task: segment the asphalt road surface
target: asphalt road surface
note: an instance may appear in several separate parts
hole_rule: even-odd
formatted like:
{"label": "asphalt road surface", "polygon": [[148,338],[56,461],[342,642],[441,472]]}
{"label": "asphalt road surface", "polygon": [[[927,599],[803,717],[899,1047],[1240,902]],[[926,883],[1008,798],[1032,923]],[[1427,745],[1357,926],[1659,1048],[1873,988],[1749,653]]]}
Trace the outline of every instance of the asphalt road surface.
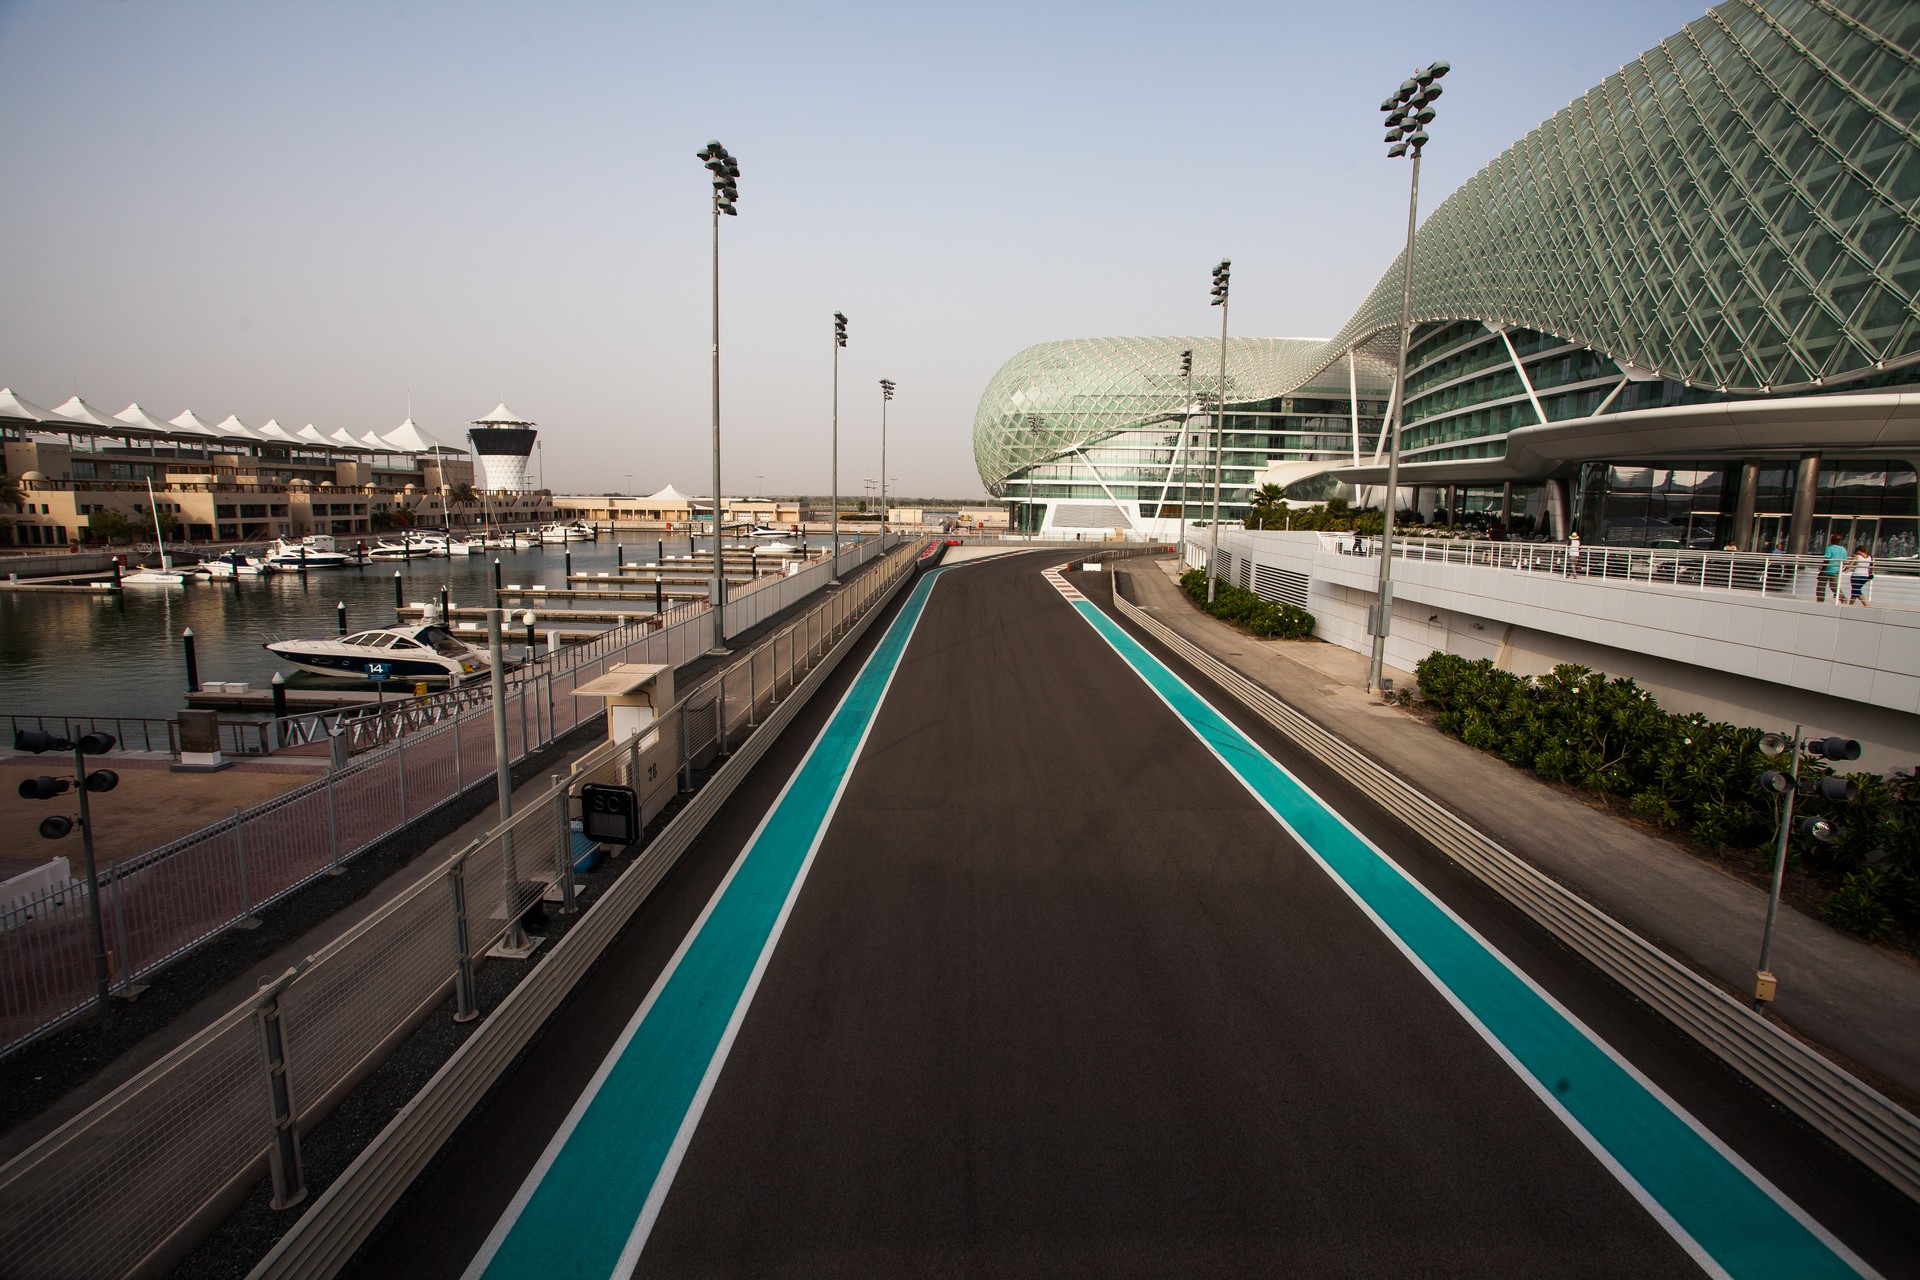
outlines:
{"label": "asphalt road surface", "polygon": [[1096,609],[1109,575],[1073,575],[1091,603],[1040,574],[1057,556],[1024,555],[932,573],[881,619],[359,1260],[359,1276],[1046,1275],[1608,1276],[1920,1274],[1915,1213],[1323,771]]}

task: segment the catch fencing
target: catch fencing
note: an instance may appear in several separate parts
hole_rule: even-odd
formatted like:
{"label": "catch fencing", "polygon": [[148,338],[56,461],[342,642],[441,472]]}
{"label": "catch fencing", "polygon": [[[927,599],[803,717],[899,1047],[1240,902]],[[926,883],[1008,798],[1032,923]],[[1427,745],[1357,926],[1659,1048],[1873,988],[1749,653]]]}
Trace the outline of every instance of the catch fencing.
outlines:
{"label": "catch fencing", "polygon": [[[746,740],[775,709],[774,728],[785,725],[790,698],[912,571],[919,546],[908,544],[679,700],[653,725],[625,741],[604,743],[583,756],[567,776],[351,929],[0,1169],[0,1253],[7,1275],[21,1278],[164,1275],[267,1173],[272,1181],[275,1208],[290,1207],[305,1196],[298,1140],[453,991],[456,1020],[472,1018],[472,972],[522,917],[545,900],[564,913],[576,909],[572,814],[581,785],[594,781],[630,782],[649,799],[662,787],[686,789],[699,762]],[[691,805],[653,840],[633,850],[629,867],[605,893],[610,900],[638,879],[642,896],[665,873],[656,852],[684,850],[712,807]]]}
{"label": "catch fencing", "polygon": [[[153,850],[100,868],[101,911],[113,991],[123,991],[234,927],[251,925],[262,911],[494,776],[491,697],[435,702],[435,714],[394,710],[358,731],[382,741],[337,770]],[[84,884],[49,889],[0,914],[0,1057],[90,1011],[96,999],[89,903]],[[597,700],[581,706],[572,691],[617,663],[659,663],[677,669],[711,648],[711,612],[703,604],[670,626],[632,628],[557,652],[512,674],[505,697],[509,764],[540,750],[601,710]],[[762,619],[828,579],[803,572],[781,582],[794,584],[788,592],[746,595],[729,606],[729,617]],[[866,542],[842,553],[843,569],[865,564],[898,538]],[[110,806],[97,804],[95,817],[111,822]],[[754,624],[734,622],[730,634]]]}

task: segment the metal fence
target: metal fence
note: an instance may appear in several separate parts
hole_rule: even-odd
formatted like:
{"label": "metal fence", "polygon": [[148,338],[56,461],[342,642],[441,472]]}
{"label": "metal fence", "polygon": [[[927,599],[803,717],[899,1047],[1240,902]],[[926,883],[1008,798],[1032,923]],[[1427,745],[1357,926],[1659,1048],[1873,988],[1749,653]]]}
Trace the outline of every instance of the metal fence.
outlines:
{"label": "metal fence", "polygon": [[[353,759],[348,766],[136,857],[109,863],[99,874],[112,989],[120,992],[230,929],[254,921],[255,915],[494,775],[490,697],[475,700],[435,702],[436,719],[394,710],[355,730],[385,741]],[[88,901],[82,889],[50,889],[0,915],[0,1056],[87,1012],[95,996]],[[518,761],[599,712],[599,704],[579,705],[572,691],[616,662],[661,663],[677,669],[710,648],[710,611],[703,606],[669,627],[637,628],[561,651],[517,673],[506,692],[509,762]],[[870,560],[884,548],[878,539],[842,554],[847,567]]]}
{"label": "metal fence", "polygon": [[[92,717],[28,714],[8,714],[7,719],[7,744],[20,729],[39,729],[73,740],[92,732],[104,732],[114,735],[118,750],[179,754],[177,721],[167,719],[130,717]],[[222,720],[219,724],[222,751],[236,755],[263,754],[268,751],[269,730],[265,724],[255,721]]]}
{"label": "metal fence", "polygon": [[[1824,597],[1837,603],[1852,599],[1852,577],[1849,569],[1823,579],[1824,560],[1819,556],[1600,546],[1573,548],[1563,543],[1499,542],[1460,539],[1396,538],[1393,549],[1395,559],[1476,566],[1505,571],[1654,584],[1700,590],[1727,590],[1807,600]],[[1920,607],[1920,560],[1877,560],[1861,603],[1908,608]],[[1352,535],[1320,534],[1321,550],[1356,555]],[[1361,539],[1357,555],[1378,555],[1378,538]]]}
{"label": "metal fence", "polygon": [[[9,1277],[163,1275],[267,1172],[272,1176],[276,1206],[288,1206],[304,1194],[298,1140],[453,990],[457,1018],[470,1011],[471,974],[517,919],[544,899],[567,911],[573,906],[572,805],[583,782],[633,779],[641,788],[686,785],[693,762],[743,740],[913,568],[918,545],[908,545],[687,694],[642,735],[597,747],[578,760],[572,773],[345,933],[0,1169],[0,1253]],[[637,856],[627,874],[652,870]],[[396,751],[376,756],[393,770]]]}

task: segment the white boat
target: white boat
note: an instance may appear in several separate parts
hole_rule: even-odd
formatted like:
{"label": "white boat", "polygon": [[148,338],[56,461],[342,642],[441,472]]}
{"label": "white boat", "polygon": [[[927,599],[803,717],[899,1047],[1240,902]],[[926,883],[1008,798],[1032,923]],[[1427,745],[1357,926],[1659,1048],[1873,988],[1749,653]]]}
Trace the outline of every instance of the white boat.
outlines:
{"label": "white boat", "polygon": [[757,524],[746,530],[746,536],[753,539],[777,539],[784,540],[797,534],[797,529],[790,529],[784,530],[764,524]]}
{"label": "white boat", "polygon": [[159,521],[151,480],[147,481],[150,511],[153,516],[157,543],[160,552],[161,566],[158,570],[143,569],[119,576],[119,583],[124,586],[173,588],[184,586],[185,574],[173,570],[170,557],[167,552]]}
{"label": "white boat", "polygon": [[339,550],[333,537],[325,534],[313,534],[300,539],[278,539],[268,546],[265,562],[276,567],[318,569],[345,567],[362,563],[364,558],[360,552],[349,553]]}
{"label": "white boat", "polygon": [[597,531],[579,520],[568,523],[553,523],[542,527],[539,532],[539,540],[544,544],[561,544],[582,541],[597,541]]}
{"label": "white boat", "polygon": [[500,531],[485,534],[477,542],[482,550],[489,551],[499,550],[510,551],[529,549],[536,544],[536,537],[525,533]]}
{"label": "white boat", "polygon": [[783,541],[766,543],[758,545],[757,550],[772,553],[804,554],[806,549],[801,546]]}
{"label": "white boat", "polygon": [[425,543],[432,549],[431,554],[441,556],[462,556],[480,554],[483,549],[480,542],[461,538],[440,530],[415,531],[409,537]]}
{"label": "white boat", "polygon": [[307,672],[342,678],[409,681],[427,679],[457,681],[489,669],[488,652],[464,642],[438,623],[373,629],[348,635],[266,642],[262,647]]}
{"label": "white boat", "polygon": [[262,559],[255,559],[242,552],[229,551],[197,565],[195,572],[216,580],[244,577],[264,576],[277,570]]}
{"label": "white boat", "polygon": [[376,542],[368,554],[373,560],[396,560],[446,555],[444,541],[437,543],[428,536],[409,532],[401,535],[397,539],[389,538]]}

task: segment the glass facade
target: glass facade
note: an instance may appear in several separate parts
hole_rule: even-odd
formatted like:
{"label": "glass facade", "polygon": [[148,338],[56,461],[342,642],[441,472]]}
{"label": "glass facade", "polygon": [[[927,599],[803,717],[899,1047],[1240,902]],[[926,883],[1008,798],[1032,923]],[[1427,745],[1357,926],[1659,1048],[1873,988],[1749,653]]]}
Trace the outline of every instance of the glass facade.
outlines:
{"label": "glass facade", "polygon": [[[1015,503],[1015,525],[1035,529],[1050,509],[1053,527],[1129,528],[1149,519],[1210,518],[1217,450],[1224,520],[1243,515],[1254,476],[1277,462],[1352,459],[1356,436],[1370,453],[1381,431],[1391,371],[1368,354],[1340,363],[1317,379],[1307,377],[1305,366],[1320,344],[1309,340],[1230,339],[1227,345],[1227,407],[1223,429],[1216,429],[1214,410],[1219,380],[1220,342],[1198,338],[1092,339],[1039,345],[1020,353],[997,373],[982,399],[974,424],[975,459],[991,492]],[[1182,354],[1193,352],[1191,384],[1182,373]]]}
{"label": "glass facade", "polygon": [[[1727,0],[1620,70],[1514,144],[1442,202],[1417,231],[1402,459],[1409,464],[1462,463],[1461,478],[1486,477],[1485,462],[1506,459],[1509,432],[1655,408],[1786,397],[1823,397],[1920,386],[1920,4],[1907,0]],[[1020,501],[1069,500],[1105,507],[1197,496],[1175,469],[1166,429],[1190,398],[1177,373],[1181,349],[1194,350],[1196,400],[1211,397],[1219,344],[1200,339],[1118,339],[1044,344],[1014,357],[990,383],[973,426],[976,461],[991,492]],[[1341,458],[1342,444],[1317,414],[1284,408],[1290,396],[1346,401],[1347,360],[1355,361],[1363,420],[1390,387],[1401,312],[1402,268],[1398,258],[1338,334],[1328,341],[1237,339],[1229,343],[1224,499],[1237,516],[1253,478],[1270,462]],[[1730,460],[1670,465],[1651,447],[1638,469],[1672,474],[1687,493],[1684,520],[1672,520],[1677,491],[1631,490],[1625,464],[1596,506],[1574,505],[1596,530],[1687,545],[1720,536]],[[1857,461],[1837,448],[1822,459],[1823,474],[1881,476],[1896,511],[1854,516],[1895,521],[1872,536],[1906,546],[1898,476],[1911,476],[1920,441],[1908,458]],[[1418,483],[1448,482],[1445,471],[1423,473]],[[1711,471],[1722,483],[1680,479]],[[1676,441],[1676,457],[1701,448]]]}
{"label": "glass facade", "polygon": [[[1578,493],[1578,527],[1584,540],[1594,544],[1715,549],[1732,544],[1743,550],[1785,550],[1791,537],[1796,469],[1791,465],[1763,464],[1754,469],[1751,524],[1743,530],[1739,518],[1743,465],[1698,460],[1692,463],[1590,464],[1582,469]],[[1920,549],[1920,487],[1914,466],[1903,459],[1840,462],[1819,470],[1809,519],[1810,547],[1816,551],[1835,535],[1848,547],[1865,546],[1878,558],[1913,558]]]}

